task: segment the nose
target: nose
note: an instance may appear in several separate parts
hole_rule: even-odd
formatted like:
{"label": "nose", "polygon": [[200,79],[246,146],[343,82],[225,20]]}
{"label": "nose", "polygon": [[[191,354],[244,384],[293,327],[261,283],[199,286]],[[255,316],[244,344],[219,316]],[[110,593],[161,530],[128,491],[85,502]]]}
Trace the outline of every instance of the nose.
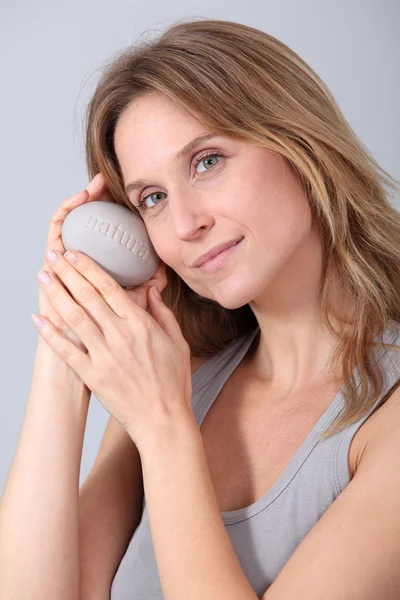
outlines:
{"label": "nose", "polygon": [[214,218],[211,213],[208,200],[206,201],[204,192],[185,187],[170,193],[168,204],[168,212],[174,228],[175,234],[178,239],[187,240],[191,239],[200,231],[211,228],[214,222]]}

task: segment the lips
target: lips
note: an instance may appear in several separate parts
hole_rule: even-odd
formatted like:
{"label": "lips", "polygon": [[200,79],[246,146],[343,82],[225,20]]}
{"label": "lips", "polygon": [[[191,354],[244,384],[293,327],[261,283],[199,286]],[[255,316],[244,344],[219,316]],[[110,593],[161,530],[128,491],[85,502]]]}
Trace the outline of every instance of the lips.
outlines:
{"label": "lips", "polygon": [[215,246],[209,251],[201,256],[193,263],[192,267],[198,267],[200,266],[214,257],[224,250],[234,245],[243,239],[243,235],[242,237],[227,241]]}

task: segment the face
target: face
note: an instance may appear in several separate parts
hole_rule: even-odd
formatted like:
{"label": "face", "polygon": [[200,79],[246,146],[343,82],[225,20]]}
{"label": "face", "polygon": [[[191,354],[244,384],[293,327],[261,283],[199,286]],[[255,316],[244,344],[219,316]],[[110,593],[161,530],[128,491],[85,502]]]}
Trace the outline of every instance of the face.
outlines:
{"label": "face", "polygon": [[[219,136],[200,143],[187,154],[177,158],[178,152],[193,139],[209,132],[190,115],[174,106],[165,96],[153,94],[135,100],[120,117],[115,130],[115,149],[121,168],[125,187],[139,178],[142,184],[127,194],[134,207],[145,197],[140,213],[156,253],[168,265],[198,294],[231,309],[255,302],[265,296],[274,284],[281,280],[286,269],[296,272],[294,261],[305,253],[298,251],[306,245],[309,247],[313,234],[310,208],[301,183],[293,169],[277,153],[237,140]],[[228,240],[243,238],[217,270],[206,273],[193,265],[195,260],[213,247]],[[203,157],[196,167],[195,161],[198,157]]]}

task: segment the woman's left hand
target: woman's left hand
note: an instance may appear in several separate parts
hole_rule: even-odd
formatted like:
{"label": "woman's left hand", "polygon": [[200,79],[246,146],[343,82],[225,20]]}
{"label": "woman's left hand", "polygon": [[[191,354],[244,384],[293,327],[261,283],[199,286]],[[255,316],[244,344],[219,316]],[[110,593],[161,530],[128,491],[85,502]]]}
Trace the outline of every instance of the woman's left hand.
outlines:
{"label": "woman's left hand", "polygon": [[141,442],[157,428],[161,427],[173,420],[192,416],[192,388],[189,346],[172,311],[154,295],[154,287],[148,292],[149,312],[138,306],[123,288],[93,260],[82,252],[74,251],[79,257],[74,267],[60,254],[58,264],[52,264],[46,259],[51,268],[47,270],[52,280],[49,285],[40,284],[57,312],[86,347],[87,353],[63,337],[49,320],[43,317],[44,325],[38,332],[57,355],[71,367],[99,400],[107,411],[127,430],[140,451]]}

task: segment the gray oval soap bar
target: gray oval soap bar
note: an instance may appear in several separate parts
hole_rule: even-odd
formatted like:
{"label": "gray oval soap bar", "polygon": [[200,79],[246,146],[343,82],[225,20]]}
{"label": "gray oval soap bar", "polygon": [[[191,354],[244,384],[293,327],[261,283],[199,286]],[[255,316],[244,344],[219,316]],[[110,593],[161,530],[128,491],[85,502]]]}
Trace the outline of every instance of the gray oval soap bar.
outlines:
{"label": "gray oval soap bar", "polygon": [[143,221],[126,207],[117,204],[109,201],[93,201],[81,205],[72,210],[64,220],[62,228],[62,241],[66,250],[77,250],[84,253],[91,258],[123,287],[135,287],[148,281],[156,272],[160,264],[160,260],[151,243]]}

